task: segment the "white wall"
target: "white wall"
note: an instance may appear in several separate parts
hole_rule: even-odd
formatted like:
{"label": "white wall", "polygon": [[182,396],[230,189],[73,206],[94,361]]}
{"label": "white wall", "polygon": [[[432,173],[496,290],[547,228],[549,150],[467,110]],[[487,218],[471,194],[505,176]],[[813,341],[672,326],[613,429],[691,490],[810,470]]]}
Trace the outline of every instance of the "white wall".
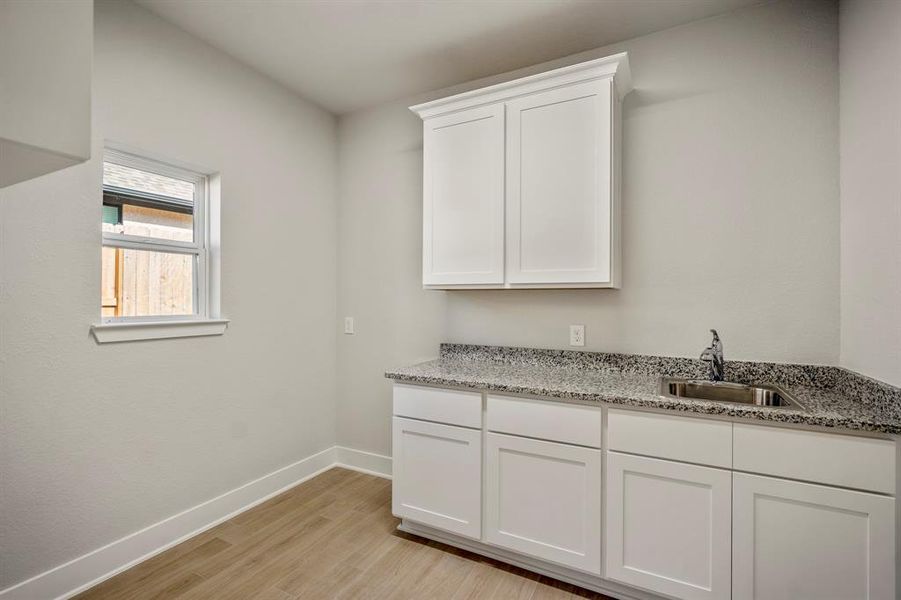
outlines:
{"label": "white wall", "polygon": [[65,2],[0,0],[0,187],[31,178],[87,159],[90,153],[91,77],[93,37],[93,0],[69,0]]}
{"label": "white wall", "polygon": [[[92,0],[74,0],[63,3],[0,0],[0,137],[79,158],[87,157],[89,151],[91,98]],[[40,32],[40,38],[36,38],[35,32]]]}
{"label": "white wall", "polygon": [[[342,116],[336,133],[334,118],[128,2],[97,2],[95,29],[94,159],[89,163],[0,191],[0,533],[0,589],[331,445],[337,428],[338,444],[390,455],[390,383],[381,376],[387,367],[433,357],[441,340],[565,348],[569,323],[587,324],[587,349],[693,356],[708,342],[707,327],[720,328],[729,358],[835,363],[839,357],[838,49],[836,5],[816,0],[782,0],[517,72]],[[421,290],[421,122],[405,108],[414,102],[620,51],[629,50],[636,87],[624,109],[624,289],[614,290],[436,292]],[[225,336],[97,346],[87,331],[99,314],[100,150],[105,138],[221,171],[223,187],[223,313],[233,321]],[[335,337],[336,316],[356,316],[356,335]]]}
{"label": "white wall", "polygon": [[840,14],[841,254],[841,365],[901,387],[901,66],[901,3],[896,0],[842,0]]}
{"label": "white wall", "polygon": [[[94,158],[88,163],[0,190],[0,409],[0,589],[38,573],[334,444],[335,420],[335,118],[128,2],[97,2],[95,20]],[[101,197],[99,155],[105,138],[222,172],[222,310],[232,323],[224,336],[97,346],[88,329],[99,317]]]}
{"label": "white wall", "polygon": [[[720,329],[728,358],[836,364],[839,345],[838,58],[836,3],[817,0],[783,0],[679,27],[521,72],[516,75],[628,50],[635,86],[624,107],[623,290],[421,291],[421,123],[405,106],[427,98],[412,98],[348,115],[339,121],[339,313],[357,316],[357,334],[338,339],[338,440],[341,444],[389,455],[390,384],[381,375],[384,368],[436,354],[439,341],[566,348],[569,323],[586,324],[587,350],[694,356],[709,342],[708,327]],[[453,90],[469,89],[509,77],[479,81]]]}
{"label": "white wall", "polygon": [[386,367],[418,362],[433,356],[444,336],[446,294],[424,292],[422,288],[421,229],[422,201],[421,192],[422,146],[421,121],[406,110],[405,106],[393,104],[341,118],[338,131],[339,157],[338,315],[355,317],[355,335],[340,335],[337,350],[340,439],[355,448],[389,454],[386,441],[390,436],[391,395],[389,383],[382,377]]}

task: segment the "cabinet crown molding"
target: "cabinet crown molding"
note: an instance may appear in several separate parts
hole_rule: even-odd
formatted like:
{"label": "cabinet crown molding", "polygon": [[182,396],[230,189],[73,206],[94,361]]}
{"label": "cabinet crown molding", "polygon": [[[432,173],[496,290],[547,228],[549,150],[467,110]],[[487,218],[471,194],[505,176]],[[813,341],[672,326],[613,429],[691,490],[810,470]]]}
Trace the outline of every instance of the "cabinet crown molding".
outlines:
{"label": "cabinet crown molding", "polygon": [[621,99],[632,89],[631,75],[627,52],[622,52],[613,55],[571,65],[458,94],[411,106],[409,109],[425,120],[437,116],[468,108],[501,102],[551,88],[576,82],[597,79],[613,79],[617,96]]}

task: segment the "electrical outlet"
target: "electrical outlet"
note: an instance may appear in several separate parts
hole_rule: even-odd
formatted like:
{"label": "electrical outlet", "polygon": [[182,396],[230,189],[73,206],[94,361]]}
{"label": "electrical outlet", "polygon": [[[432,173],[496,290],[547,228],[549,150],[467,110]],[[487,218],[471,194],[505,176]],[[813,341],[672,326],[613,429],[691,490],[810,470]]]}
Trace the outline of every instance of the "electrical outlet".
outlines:
{"label": "electrical outlet", "polygon": [[354,317],[344,317],[344,334],[350,335],[354,335]]}
{"label": "electrical outlet", "polygon": [[570,325],[570,346],[576,346],[581,347],[585,346],[585,325]]}

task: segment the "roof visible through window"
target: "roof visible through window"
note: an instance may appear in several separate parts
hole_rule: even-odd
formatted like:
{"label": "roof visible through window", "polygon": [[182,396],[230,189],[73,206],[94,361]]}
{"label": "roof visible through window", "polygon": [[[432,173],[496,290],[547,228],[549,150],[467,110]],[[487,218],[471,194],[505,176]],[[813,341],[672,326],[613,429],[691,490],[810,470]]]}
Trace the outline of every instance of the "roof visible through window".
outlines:
{"label": "roof visible through window", "polygon": [[194,198],[194,183],[178,179],[104,161],[103,168],[103,187],[108,187],[128,190],[172,198],[193,204]]}

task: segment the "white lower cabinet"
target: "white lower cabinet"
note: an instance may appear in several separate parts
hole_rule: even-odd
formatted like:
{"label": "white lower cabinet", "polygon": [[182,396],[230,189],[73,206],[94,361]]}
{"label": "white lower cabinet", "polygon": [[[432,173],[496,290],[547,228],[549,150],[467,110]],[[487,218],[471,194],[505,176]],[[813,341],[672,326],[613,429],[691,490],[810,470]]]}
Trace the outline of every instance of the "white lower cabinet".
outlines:
{"label": "white lower cabinet", "polygon": [[873,494],[792,481],[736,473],[734,477],[733,600],[892,600],[895,596],[894,499]]}
{"label": "white lower cabinet", "polygon": [[609,452],[607,454],[606,496],[606,578],[686,600],[729,599],[731,594],[731,471]]}
{"label": "white lower cabinet", "polygon": [[481,533],[481,430],[393,417],[393,445],[394,449],[392,511],[396,516],[479,540]]}
{"label": "white lower cabinet", "polygon": [[413,525],[418,524],[471,539],[460,546],[483,545],[486,552],[500,548],[533,559],[533,563],[600,591],[645,590],[643,595],[680,600],[896,600],[896,575],[901,557],[896,555],[896,502],[893,496],[895,447],[882,440],[687,418],[610,409],[604,433],[600,409],[508,397],[408,385],[396,386],[393,423],[393,513]]}
{"label": "white lower cabinet", "polygon": [[486,516],[485,541],[495,545],[591,573],[600,575],[601,561],[601,450],[494,433],[488,433],[486,439]]}

